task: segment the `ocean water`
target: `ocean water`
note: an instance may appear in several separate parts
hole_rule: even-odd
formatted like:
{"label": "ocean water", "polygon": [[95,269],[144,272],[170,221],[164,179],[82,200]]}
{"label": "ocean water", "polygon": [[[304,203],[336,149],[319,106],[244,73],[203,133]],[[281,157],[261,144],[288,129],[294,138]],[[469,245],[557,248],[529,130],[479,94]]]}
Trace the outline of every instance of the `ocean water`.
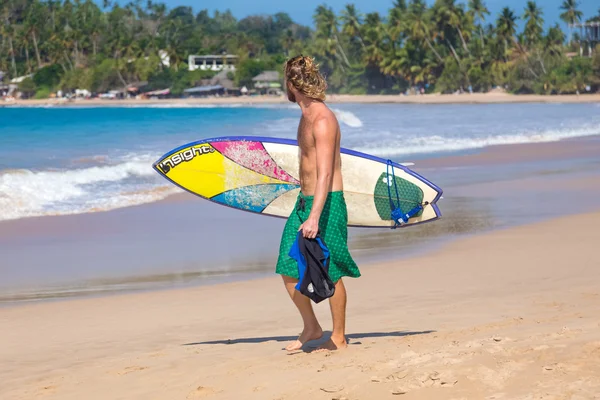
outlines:
{"label": "ocean water", "polygon": [[[151,165],[159,156],[180,145],[204,138],[231,135],[244,135],[294,138],[300,113],[295,105],[231,106],[156,106],[103,107],[0,107],[0,221],[39,216],[75,214],[111,210],[139,204],[155,202],[180,191],[155,173]],[[600,110],[596,104],[513,104],[491,105],[447,105],[337,104],[332,106],[341,124],[344,147],[403,162],[472,151],[489,146],[516,143],[545,142],[600,134]]]}

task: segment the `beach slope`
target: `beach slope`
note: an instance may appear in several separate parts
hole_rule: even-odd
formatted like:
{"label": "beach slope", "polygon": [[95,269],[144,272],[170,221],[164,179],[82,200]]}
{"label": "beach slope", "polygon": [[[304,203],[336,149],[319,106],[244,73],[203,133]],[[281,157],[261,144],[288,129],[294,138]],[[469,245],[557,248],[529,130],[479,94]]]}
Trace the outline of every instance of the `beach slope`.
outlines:
{"label": "beach slope", "polygon": [[[309,353],[310,349],[290,354],[281,349],[298,334],[301,322],[278,277],[213,286],[24,305],[0,309],[0,382],[0,399],[292,399],[395,399],[468,399],[597,398],[600,388],[600,258],[598,254],[600,212],[503,230],[456,241],[431,254],[399,262],[363,266],[363,277],[345,282],[349,293],[347,328],[350,344],[347,350],[333,353]],[[316,308],[325,330],[330,328],[329,307],[325,301]]]}

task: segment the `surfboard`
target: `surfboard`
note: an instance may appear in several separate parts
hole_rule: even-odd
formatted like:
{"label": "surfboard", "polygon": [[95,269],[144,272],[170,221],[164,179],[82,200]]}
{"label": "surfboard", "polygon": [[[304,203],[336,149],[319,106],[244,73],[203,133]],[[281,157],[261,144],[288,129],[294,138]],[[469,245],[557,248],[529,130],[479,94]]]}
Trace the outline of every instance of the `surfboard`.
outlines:
{"label": "surfboard", "polygon": [[[153,163],[153,168],[163,177],[175,185],[200,197],[224,206],[268,216],[287,218],[292,211],[300,191],[299,172],[299,148],[296,140],[266,137],[244,136],[231,136],[205,139],[186,144],[169,151]],[[416,208],[419,210],[400,226],[406,227],[436,220],[442,216],[436,203],[442,195],[442,189],[404,165],[342,147],[341,154],[344,192],[348,213],[348,226],[359,227],[393,227],[397,225],[390,214],[393,209],[390,200],[405,213]]]}

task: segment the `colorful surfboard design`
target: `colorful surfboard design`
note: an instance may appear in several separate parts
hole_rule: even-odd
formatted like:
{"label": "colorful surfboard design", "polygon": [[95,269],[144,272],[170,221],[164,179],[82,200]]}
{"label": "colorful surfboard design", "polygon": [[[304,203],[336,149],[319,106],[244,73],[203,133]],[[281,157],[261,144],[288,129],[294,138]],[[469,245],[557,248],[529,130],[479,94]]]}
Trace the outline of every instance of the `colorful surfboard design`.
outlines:
{"label": "colorful surfboard design", "polygon": [[[246,211],[277,217],[287,218],[292,211],[300,190],[299,175],[299,149],[295,140],[260,137],[221,137],[198,141],[181,146],[167,153],[153,164],[153,168],[172,183],[194,194],[219,204]],[[394,172],[393,176],[385,159],[341,148],[344,191],[348,212],[348,225],[359,227],[391,227],[395,224],[391,217],[390,192],[394,203],[405,213],[419,205],[421,209],[402,226],[409,226],[437,219],[441,214],[436,203],[442,194],[442,190],[424,178],[402,165],[393,162]]]}

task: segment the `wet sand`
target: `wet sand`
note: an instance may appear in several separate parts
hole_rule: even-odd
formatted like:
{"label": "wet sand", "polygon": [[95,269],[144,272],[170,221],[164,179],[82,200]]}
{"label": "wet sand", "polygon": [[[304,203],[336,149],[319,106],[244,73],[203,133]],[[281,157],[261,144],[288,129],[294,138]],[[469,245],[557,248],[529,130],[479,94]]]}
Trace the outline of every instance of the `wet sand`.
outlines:
{"label": "wet sand", "polygon": [[[0,252],[3,258],[0,268],[0,304],[9,305],[32,301],[112,294],[120,292],[184,287],[271,276],[280,236],[285,220],[232,210],[198,198],[188,193],[181,193],[158,202],[104,212],[75,215],[27,218],[0,222]],[[600,143],[598,136],[552,143],[500,146],[480,150],[473,154],[417,160],[413,169],[444,188],[444,198],[439,202],[444,217],[434,223],[401,230],[351,228],[349,234],[351,252],[361,265],[403,259],[426,253],[452,240],[503,228],[547,220],[562,215],[571,215],[593,211],[600,207]]]}
{"label": "wet sand", "polygon": [[[327,103],[390,103],[423,104],[472,104],[513,103],[581,103],[600,102],[600,94],[562,95],[515,95],[503,93],[476,93],[459,95],[447,94],[433,94],[404,96],[406,95],[328,95]],[[180,99],[144,100],[133,99],[115,100],[97,99],[81,100],[83,99],[69,101],[65,99],[19,100],[1,103],[0,105],[55,105],[92,105],[96,106],[105,105],[116,106],[161,104],[166,105],[238,104],[289,104],[286,96],[257,96],[243,97],[221,97]]]}
{"label": "wet sand", "polygon": [[[597,255],[599,212],[501,230],[456,241],[426,256],[368,266],[360,279],[345,281],[349,293],[347,330],[349,349],[332,353],[312,353],[318,341],[293,354],[282,349],[300,330],[300,320],[278,277],[203,287],[36,304],[0,309],[0,341],[4,347],[0,355],[0,399],[233,399],[342,399],[404,398],[411,399],[517,399],[546,398],[595,399],[600,391],[600,342],[598,309],[600,305],[600,261]],[[326,301],[315,308],[328,336],[331,323]]]}

